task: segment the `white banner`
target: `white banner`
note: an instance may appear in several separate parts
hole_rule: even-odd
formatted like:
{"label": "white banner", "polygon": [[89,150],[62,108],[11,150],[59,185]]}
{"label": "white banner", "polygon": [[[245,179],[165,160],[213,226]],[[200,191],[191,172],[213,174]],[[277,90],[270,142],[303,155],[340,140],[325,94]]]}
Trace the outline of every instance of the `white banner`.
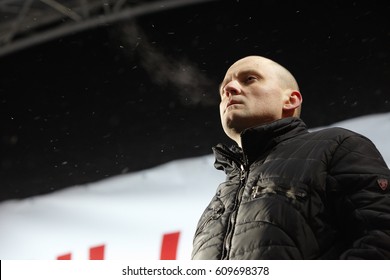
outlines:
{"label": "white banner", "polygon": [[[94,183],[69,188],[49,194],[21,200],[11,200],[0,203],[0,260],[52,260],[61,259],[84,260],[92,259],[119,260],[151,260],[168,259],[189,260],[192,248],[192,240],[198,219],[214,194],[217,187],[225,178],[225,174],[213,168],[214,159],[212,155],[175,161],[145,171],[113,177]],[[335,124],[364,134],[374,142],[388,163],[390,162],[390,113],[368,116]]]}
{"label": "white banner", "polygon": [[217,185],[224,179],[224,175],[213,168],[213,159],[210,155],[198,158],[175,161],[146,171],[114,177],[91,184],[70,188],[50,194],[17,201],[5,201],[0,206],[0,259],[29,259],[47,260],[59,258],[81,260],[88,259],[155,259],[166,258],[190,259],[192,239],[198,219],[214,193]]}

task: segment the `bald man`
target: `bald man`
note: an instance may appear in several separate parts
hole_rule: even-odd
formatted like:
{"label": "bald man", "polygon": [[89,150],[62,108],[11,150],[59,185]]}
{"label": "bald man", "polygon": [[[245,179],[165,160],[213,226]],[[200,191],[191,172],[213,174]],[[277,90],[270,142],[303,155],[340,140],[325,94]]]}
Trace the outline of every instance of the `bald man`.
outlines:
{"label": "bald man", "polygon": [[269,59],[253,56],[249,56],[238,61],[229,68],[221,85],[220,90],[221,99],[220,110],[222,125],[226,134],[240,145],[240,133],[247,128],[254,126],[263,124],[286,117],[299,116],[299,109],[302,102],[302,98],[297,83],[288,70]]}
{"label": "bald man", "polygon": [[220,87],[220,113],[222,126],[225,132],[237,145],[230,147],[220,144],[212,148],[216,158],[215,167],[226,172],[226,181],[220,184],[215,195],[200,218],[194,237],[192,259],[219,259],[223,260],[276,259],[390,259],[390,171],[374,144],[367,138],[354,132],[339,128],[331,128],[310,133],[300,117],[302,98],[297,82],[291,73],[281,65],[267,58],[259,56],[248,56],[237,61],[228,69]]}

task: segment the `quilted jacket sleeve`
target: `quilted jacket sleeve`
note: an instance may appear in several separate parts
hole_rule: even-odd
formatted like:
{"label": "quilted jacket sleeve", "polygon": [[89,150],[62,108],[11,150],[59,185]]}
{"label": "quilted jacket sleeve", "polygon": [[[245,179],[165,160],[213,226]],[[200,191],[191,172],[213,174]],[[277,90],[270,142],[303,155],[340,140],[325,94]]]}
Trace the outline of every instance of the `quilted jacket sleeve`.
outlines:
{"label": "quilted jacket sleeve", "polygon": [[360,135],[354,135],[344,138],[332,157],[328,179],[328,189],[333,206],[334,214],[337,218],[337,223],[342,233],[342,237],[345,241],[347,245],[347,249],[341,254],[340,259],[390,259],[390,171],[379,152],[370,140]]}

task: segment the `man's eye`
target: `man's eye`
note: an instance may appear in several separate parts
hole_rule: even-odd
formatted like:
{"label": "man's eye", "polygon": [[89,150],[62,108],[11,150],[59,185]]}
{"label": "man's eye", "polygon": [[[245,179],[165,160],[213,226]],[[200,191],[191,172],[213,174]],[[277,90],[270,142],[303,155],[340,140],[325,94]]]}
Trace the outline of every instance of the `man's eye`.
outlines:
{"label": "man's eye", "polygon": [[246,83],[250,83],[258,79],[257,78],[256,76],[251,76],[253,75],[245,77],[244,83],[245,82]]}

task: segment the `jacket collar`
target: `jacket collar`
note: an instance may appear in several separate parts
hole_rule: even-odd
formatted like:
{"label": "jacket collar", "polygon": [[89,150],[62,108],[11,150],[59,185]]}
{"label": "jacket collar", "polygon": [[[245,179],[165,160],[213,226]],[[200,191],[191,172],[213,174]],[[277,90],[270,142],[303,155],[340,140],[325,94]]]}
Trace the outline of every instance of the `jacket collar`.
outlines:
{"label": "jacket collar", "polygon": [[290,118],[285,118],[263,125],[247,129],[241,133],[241,137],[242,149],[235,145],[229,148],[222,144],[219,144],[213,148],[214,153],[216,157],[215,167],[218,169],[223,169],[228,173],[228,169],[234,168],[238,165],[249,165],[252,163],[262,155],[270,150],[279,143],[288,139],[304,133],[308,133],[306,124],[299,118],[292,117]]}

